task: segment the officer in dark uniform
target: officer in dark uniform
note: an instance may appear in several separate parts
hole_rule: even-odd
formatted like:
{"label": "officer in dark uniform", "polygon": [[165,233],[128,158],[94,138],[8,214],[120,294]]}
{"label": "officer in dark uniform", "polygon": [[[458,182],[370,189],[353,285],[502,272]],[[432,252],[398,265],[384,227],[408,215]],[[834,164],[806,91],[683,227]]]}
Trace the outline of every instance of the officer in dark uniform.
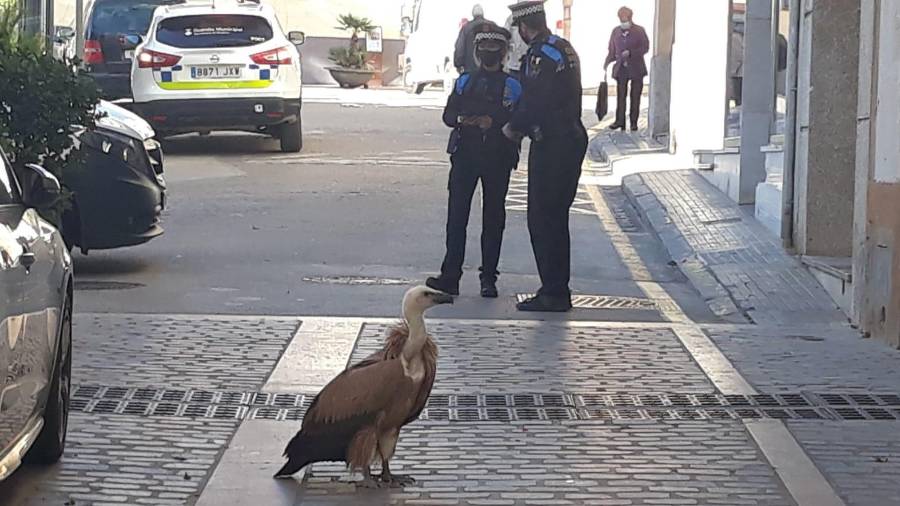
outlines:
{"label": "officer in dark uniform", "polygon": [[543,0],[521,2],[510,6],[515,24],[529,48],[523,61],[522,74],[523,97],[520,104],[504,131],[505,135],[513,141],[529,135],[532,139],[528,168],[528,222],[532,245],[542,285],[536,296],[518,304],[517,308],[522,311],[564,312],[571,310],[569,212],[574,200],[588,143],[587,133],[581,121],[582,90],[579,58],[569,42],[552,34],[547,27]]}
{"label": "officer in dark uniform", "polygon": [[448,148],[452,164],[449,177],[449,199],[446,244],[447,249],[440,276],[426,279],[429,287],[458,296],[466,245],[466,233],[472,200],[477,184],[481,181],[483,196],[481,291],[483,297],[494,298],[498,296],[496,284],[501,246],[506,217],[505,204],[511,172],[518,164],[520,143],[504,136],[502,129],[510,119],[521,97],[522,89],[518,81],[501,70],[509,45],[510,35],[508,31],[492,23],[487,23],[479,28],[475,36],[475,52],[479,67],[475,72],[461,74],[449,99],[443,115],[444,123],[453,129]]}

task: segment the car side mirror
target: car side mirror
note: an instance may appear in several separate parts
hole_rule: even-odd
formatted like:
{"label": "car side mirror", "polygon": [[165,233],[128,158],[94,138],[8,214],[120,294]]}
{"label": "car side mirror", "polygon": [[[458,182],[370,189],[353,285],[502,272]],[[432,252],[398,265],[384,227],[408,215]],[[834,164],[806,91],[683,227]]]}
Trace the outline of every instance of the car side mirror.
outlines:
{"label": "car side mirror", "polygon": [[25,204],[29,207],[39,209],[47,208],[53,205],[61,198],[62,192],[59,180],[51,173],[38,164],[29,164],[24,167],[26,171],[23,178],[23,196]]}
{"label": "car side mirror", "polygon": [[289,41],[295,45],[301,45],[305,43],[306,39],[305,33],[301,31],[291,31],[288,35]]}
{"label": "car side mirror", "polygon": [[67,42],[73,40],[76,36],[75,30],[70,27],[58,27],[56,33],[57,40],[61,43]]}

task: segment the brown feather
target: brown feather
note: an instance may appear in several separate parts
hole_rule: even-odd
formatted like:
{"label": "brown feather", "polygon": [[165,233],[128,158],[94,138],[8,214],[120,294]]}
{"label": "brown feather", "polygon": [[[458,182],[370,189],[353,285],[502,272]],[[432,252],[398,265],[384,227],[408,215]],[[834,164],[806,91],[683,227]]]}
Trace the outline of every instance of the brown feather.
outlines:
{"label": "brown feather", "polygon": [[409,328],[405,322],[400,322],[388,331],[382,349],[342,372],[324,387],[316,397],[305,415],[301,429],[285,450],[285,454],[290,460],[278,475],[290,475],[309,463],[325,460],[344,460],[352,467],[358,468],[369,465],[377,447],[378,435],[386,430],[397,430],[417,419],[426,405],[435,380],[437,360],[437,346],[428,335],[420,354],[425,373],[421,383],[417,384],[406,376],[401,357],[402,351],[409,337]]}
{"label": "brown feather", "polygon": [[356,433],[348,446],[346,462],[351,471],[361,469],[372,464],[374,459],[377,447],[377,433],[374,425],[363,429]]}

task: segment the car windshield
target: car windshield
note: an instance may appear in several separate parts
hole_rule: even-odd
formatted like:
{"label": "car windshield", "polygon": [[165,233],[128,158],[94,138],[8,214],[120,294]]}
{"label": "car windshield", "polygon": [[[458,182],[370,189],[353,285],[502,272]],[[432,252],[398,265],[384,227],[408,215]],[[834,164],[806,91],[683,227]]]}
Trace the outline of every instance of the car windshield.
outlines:
{"label": "car windshield", "polygon": [[7,205],[19,203],[18,191],[11,174],[11,168],[3,153],[0,151],[0,205]]}
{"label": "car windshield", "polygon": [[156,39],[161,43],[180,48],[238,47],[255,45],[271,40],[273,36],[273,28],[267,20],[261,17],[248,15],[197,15],[176,17],[163,20],[157,28]]}
{"label": "car windshield", "polygon": [[87,36],[88,39],[96,40],[106,37],[121,34],[131,34],[142,35],[147,34],[154,10],[163,3],[163,0],[156,1],[148,0],[107,1],[98,3],[93,10]]}

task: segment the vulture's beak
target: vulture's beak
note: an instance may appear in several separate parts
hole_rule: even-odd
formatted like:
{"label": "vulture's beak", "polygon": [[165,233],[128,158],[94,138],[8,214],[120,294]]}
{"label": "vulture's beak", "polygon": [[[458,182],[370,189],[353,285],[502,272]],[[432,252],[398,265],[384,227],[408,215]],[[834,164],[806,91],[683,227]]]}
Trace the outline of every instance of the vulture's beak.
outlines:
{"label": "vulture's beak", "polygon": [[454,299],[451,295],[444,293],[435,293],[432,297],[433,301],[437,304],[454,304]]}

